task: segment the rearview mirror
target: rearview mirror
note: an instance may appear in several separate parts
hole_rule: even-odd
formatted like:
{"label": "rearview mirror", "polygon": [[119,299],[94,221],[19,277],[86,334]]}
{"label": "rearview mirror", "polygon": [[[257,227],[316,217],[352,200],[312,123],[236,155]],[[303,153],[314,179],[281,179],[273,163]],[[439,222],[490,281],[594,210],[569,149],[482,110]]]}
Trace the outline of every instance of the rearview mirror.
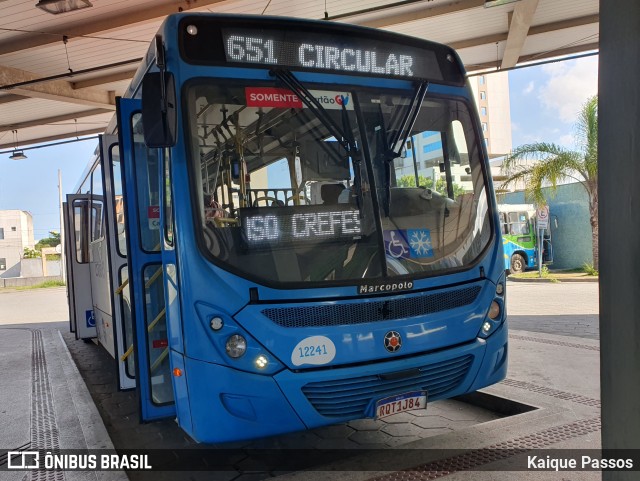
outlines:
{"label": "rearview mirror", "polygon": [[177,119],[175,85],[173,74],[166,72],[152,72],[145,74],[142,84],[142,108],[144,141],[148,148],[163,148],[175,145],[176,139],[176,127]]}

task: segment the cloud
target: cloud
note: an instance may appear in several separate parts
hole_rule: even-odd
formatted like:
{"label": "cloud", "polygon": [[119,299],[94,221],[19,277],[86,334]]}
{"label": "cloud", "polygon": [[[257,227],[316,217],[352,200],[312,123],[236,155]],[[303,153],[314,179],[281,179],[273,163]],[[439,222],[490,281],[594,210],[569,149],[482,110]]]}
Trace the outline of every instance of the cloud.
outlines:
{"label": "cloud", "polygon": [[534,85],[534,81],[530,81],[527,85],[523,90],[523,94],[526,95],[530,94],[534,89],[535,83]]}
{"label": "cloud", "polygon": [[558,143],[562,146],[571,150],[574,150],[576,145],[576,141],[574,135],[570,134],[565,134],[567,135],[563,135],[558,138]]}
{"label": "cloud", "polygon": [[597,73],[598,61],[595,56],[586,58],[549,64],[542,67],[543,72],[548,75],[548,79],[542,87],[540,87],[538,97],[545,108],[551,110],[562,121],[566,123],[574,123],[582,106],[589,97],[597,94]]}

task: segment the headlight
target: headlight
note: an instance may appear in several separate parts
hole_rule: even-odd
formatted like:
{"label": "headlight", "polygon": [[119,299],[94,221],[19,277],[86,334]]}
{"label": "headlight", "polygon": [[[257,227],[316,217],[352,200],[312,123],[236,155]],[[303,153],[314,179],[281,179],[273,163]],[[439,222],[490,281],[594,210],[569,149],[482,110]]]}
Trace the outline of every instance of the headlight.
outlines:
{"label": "headlight", "polygon": [[233,358],[238,358],[242,356],[246,352],[247,346],[246,339],[242,336],[237,334],[231,336],[227,339],[226,346],[226,351],[229,356]]}
{"label": "headlight", "polygon": [[254,365],[259,369],[263,369],[267,367],[268,363],[268,361],[267,357],[263,355],[259,355],[254,361]]}
{"label": "headlight", "polygon": [[212,318],[210,322],[210,326],[212,330],[216,331],[220,330],[224,326],[224,322],[222,318],[221,318],[217,316]]}
{"label": "headlight", "polygon": [[499,317],[500,313],[500,305],[494,299],[491,304],[489,309],[488,316],[490,319],[495,320]]}

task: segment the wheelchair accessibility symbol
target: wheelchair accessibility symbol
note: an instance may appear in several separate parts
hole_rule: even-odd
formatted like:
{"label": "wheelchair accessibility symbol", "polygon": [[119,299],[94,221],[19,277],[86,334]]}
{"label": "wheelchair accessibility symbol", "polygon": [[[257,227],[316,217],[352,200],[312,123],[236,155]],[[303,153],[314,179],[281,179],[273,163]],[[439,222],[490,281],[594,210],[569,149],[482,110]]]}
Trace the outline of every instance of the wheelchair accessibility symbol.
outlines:
{"label": "wheelchair accessibility symbol", "polygon": [[394,258],[398,258],[405,257],[408,253],[407,245],[405,239],[401,237],[400,231],[390,231],[388,244],[387,247],[387,251],[390,256]]}
{"label": "wheelchair accessibility symbol", "polygon": [[85,314],[86,314],[86,327],[89,328],[94,327],[96,326],[95,319],[94,311],[92,310],[87,310]]}
{"label": "wheelchair accessibility symbol", "polygon": [[385,249],[388,255],[393,258],[398,259],[402,258],[407,259],[415,259],[433,257],[433,248],[429,229],[404,229],[402,230],[390,230],[384,232]]}

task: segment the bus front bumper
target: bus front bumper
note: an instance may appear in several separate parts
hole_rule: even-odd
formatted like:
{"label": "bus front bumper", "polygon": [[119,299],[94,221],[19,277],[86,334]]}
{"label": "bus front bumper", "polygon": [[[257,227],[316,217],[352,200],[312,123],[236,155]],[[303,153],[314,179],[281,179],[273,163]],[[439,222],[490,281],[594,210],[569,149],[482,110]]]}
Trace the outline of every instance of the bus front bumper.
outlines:
{"label": "bus front bumper", "polygon": [[506,377],[507,365],[507,321],[487,339],[476,339],[469,343],[432,353],[406,358],[384,360],[361,366],[328,369],[318,369],[295,372],[288,370],[282,371],[272,377],[240,371],[227,367],[183,357],[189,398],[178,398],[178,403],[189,403],[190,418],[187,423],[180,419],[185,406],[177,406],[180,426],[199,442],[214,443],[252,439],[339,423],[375,415],[375,403],[380,399],[396,394],[427,388],[428,402],[464,394],[498,382]]}

